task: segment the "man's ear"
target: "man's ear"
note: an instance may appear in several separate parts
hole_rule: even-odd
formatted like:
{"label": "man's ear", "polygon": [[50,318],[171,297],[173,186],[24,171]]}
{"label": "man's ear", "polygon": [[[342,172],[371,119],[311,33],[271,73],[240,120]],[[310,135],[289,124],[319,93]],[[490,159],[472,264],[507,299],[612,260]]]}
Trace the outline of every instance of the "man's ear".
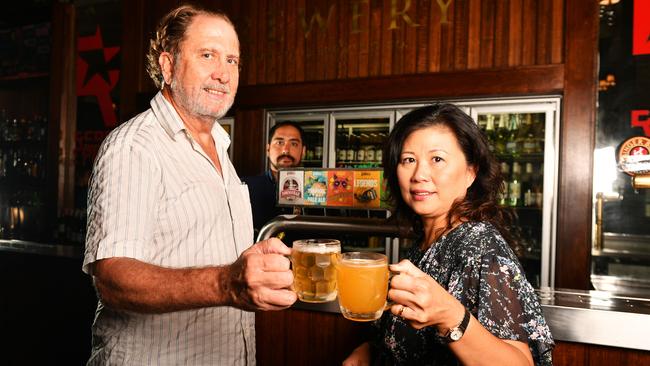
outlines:
{"label": "man's ear", "polygon": [[160,66],[163,78],[164,84],[171,84],[173,72],[174,65],[173,58],[171,54],[167,52],[162,52],[159,57],[158,61]]}
{"label": "man's ear", "polygon": [[306,154],[306,146],[303,145],[302,150],[301,156],[301,160],[303,160]]}
{"label": "man's ear", "polygon": [[268,158],[270,155],[270,144],[267,144],[266,147],[266,154]]}

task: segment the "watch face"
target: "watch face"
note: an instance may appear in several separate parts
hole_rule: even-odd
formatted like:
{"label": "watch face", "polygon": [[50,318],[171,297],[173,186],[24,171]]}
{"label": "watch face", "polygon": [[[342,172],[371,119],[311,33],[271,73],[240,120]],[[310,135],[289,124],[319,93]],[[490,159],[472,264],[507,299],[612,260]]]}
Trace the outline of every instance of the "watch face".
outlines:
{"label": "watch face", "polygon": [[458,340],[462,337],[463,333],[463,331],[459,329],[453,329],[449,335],[449,337],[452,341],[456,341]]}

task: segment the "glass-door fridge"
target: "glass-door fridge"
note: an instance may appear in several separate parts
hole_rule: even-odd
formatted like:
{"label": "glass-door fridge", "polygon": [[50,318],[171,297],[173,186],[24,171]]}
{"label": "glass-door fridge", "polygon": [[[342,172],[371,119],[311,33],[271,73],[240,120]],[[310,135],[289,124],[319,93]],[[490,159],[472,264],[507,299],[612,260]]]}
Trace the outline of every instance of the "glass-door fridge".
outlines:
{"label": "glass-door fridge", "polygon": [[557,201],[557,181],[560,97],[546,97],[545,98],[458,102],[469,110],[470,114],[485,134],[493,151],[500,163],[501,172],[506,182],[505,189],[499,199],[499,204],[514,209],[516,224],[512,233],[519,238],[519,245],[515,249],[530,282],[537,288],[553,285],[554,254],[556,226],[555,222]]}
{"label": "glass-door fridge", "polygon": [[342,111],[331,113],[332,128],[330,134],[330,140],[335,141],[330,146],[330,156],[329,167],[346,168],[370,168],[381,167],[383,145],[394,123],[395,114],[393,110],[377,110],[373,111],[364,110],[360,111]]}

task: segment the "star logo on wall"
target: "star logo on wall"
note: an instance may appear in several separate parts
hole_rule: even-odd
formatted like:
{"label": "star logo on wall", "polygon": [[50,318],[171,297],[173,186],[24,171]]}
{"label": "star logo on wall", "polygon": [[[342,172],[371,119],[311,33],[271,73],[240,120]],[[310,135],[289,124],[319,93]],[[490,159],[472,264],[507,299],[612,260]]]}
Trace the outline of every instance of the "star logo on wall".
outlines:
{"label": "star logo on wall", "polygon": [[100,108],[104,124],[108,128],[114,127],[117,121],[117,117],[114,108],[114,104],[110,93],[117,84],[119,77],[119,47],[107,47],[104,45],[100,27],[98,26],[94,35],[78,38],[77,71],[77,96],[86,96],[91,95],[96,97]]}

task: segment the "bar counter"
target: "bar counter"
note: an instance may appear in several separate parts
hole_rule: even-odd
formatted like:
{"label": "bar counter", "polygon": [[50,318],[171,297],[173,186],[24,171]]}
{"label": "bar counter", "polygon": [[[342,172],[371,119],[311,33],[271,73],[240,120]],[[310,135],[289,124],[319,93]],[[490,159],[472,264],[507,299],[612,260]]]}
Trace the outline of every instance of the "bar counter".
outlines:
{"label": "bar counter", "polygon": [[[613,296],[605,292],[558,289],[554,290],[537,290],[545,316],[555,340],[570,342],[592,344],[650,351],[650,299],[629,298]],[[335,313],[340,313],[337,301],[320,304],[305,303],[298,301],[293,307],[297,309]]]}
{"label": "bar counter", "polygon": [[[561,341],[591,344],[650,351],[650,299],[633,298],[614,296],[606,292],[559,289],[545,289],[538,292],[545,315],[555,339]],[[9,252],[71,258],[82,258],[83,247],[64,245],[52,245],[16,240],[0,240],[0,252]],[[330,313],[340,313],[337,301],[320,304],[305,303],[299,301],[292,307],[296,309]]]}

